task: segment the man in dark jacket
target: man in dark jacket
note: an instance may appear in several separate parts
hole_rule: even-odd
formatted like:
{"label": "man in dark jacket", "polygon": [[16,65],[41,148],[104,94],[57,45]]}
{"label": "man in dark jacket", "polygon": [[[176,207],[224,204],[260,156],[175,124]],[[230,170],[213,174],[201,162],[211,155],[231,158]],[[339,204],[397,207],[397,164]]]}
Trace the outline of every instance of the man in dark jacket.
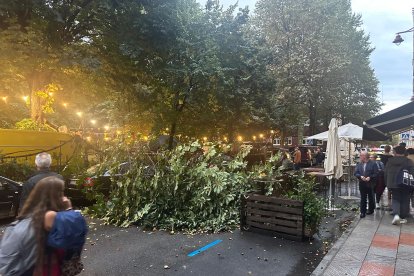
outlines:
{"label": "man in dark jacket", "polygon": [[[376,178],[378,173],[378,168],[375,162],[370,161],[368,157],[368,152],[364,151],[360,155],[360,159],[361,161],[356,167],[354,175],[358,178],[359,182],[359,188],[361,197],[360,204],[360,217],[363,218],[367,215],[373,214],[375,208],[374,191],[374,187],[376,182]],[[367,204],[367,197],[369,206],[368,211],[366,210]]]}
{"label": "man in dark jacket", "polygon": [[409,204],[410,200],[410,189],[408,186],[404,186],[402,183],[398,183],[397,177],[402,169],[407,169],[410,174],[414,174],[414,164],[412,160],[408,159],[405,155],[405,148],[401,146],[394,147],[394,157],[388,160],[387,164],[384,171],[384,176],[387,187],[392,191],[392,207],[394,215],[393,219],[392,224],[398,224],[406,222],[405,218],[409,215],[410,208]]}
{"label": "man in dark jacket", "polygon": [[56,176],[61,179],[64,180],[62,176],[61,175],[51,171],[50,169],[51,163],[52,162],[51,155],[48,153],[44,152],[36,155],[35,162],[37,168],[37,172],[23,184],[22,193],[20,199],[19,209],[22,209],[26,200],[28,197],[31,191],[37,183],[38,182],[42,179],[46,177],[52,176]]}

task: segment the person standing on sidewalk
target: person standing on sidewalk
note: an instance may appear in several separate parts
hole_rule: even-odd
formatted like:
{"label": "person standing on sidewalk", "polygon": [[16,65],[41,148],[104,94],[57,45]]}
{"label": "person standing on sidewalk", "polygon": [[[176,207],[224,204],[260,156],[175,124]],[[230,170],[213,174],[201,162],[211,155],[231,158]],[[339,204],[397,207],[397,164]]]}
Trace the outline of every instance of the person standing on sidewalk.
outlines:
{"label": "person standing on sidewalk", "polygon": [[[360,204],[360,218],[364,218],[366,214],[367,215],[373,214],[375,208],[374,189],[376,178],[378,173],[378,169],[376,163],[369,160],[367,151],[363,151],[360,155],[360,163],[356,167],[355,171],[354,176],[358,178],[359,182],[359,188],[361,197]],[[368,199],[368,203],[369,207],[367,212],[367,197]]]}
{"label": "person standing on sidewalk", "polygon": [[388,160],[387,164],[385,167],[384,175],[387,187],[392,191],[392,206],[394,217],[391,224],[398,224],[406,222],[405,218],[409,215],[410,209],[409,203],[410,199],[410,188],[397,182],[398,175],[402,169],[407,169],[409,173],[414,174],[414,162],[405,156],[406,152],[405,147],[399,146],[394,148],[394,157]]}
{"label": "person standing on sidewalk", "polygon": [[382,195],[385,189],[384,172],[384,165],[381,161],[377,160],[377,155],[375,154],[371,154],[370,157],[369,157],[371,161],[376,163],[378,171],[377,178],[376,176],[375,193],[376,205],[376,209],[380,209],[381,207],[380,203]]}

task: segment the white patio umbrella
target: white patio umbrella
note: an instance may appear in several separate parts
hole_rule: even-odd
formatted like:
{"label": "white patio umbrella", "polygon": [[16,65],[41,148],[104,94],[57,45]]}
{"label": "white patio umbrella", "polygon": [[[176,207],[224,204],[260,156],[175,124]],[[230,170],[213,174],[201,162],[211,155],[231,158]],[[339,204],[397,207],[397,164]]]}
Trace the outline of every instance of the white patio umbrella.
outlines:
{"label": "white patio umbrella", "polygon": [[332,118],[329,125],[328,138],[326,152],[327,150],[327,157],[324,164],[325,172],[326,173],[334,174],[328,178],[330,179],[329,196],[329,207],[331,207],[332,187],[332,178],[338,179],[343,176],[343,171],[341,154],[340,149],[340,143],[338,133],[338,124],[336,119]]}
{"label": "white patio umbrella", "polygon": [[[355,149],[353,142],[358,140],[362,140],[363,128],[357,125],[350,123],[343,125],[338,127],[338,135],[342,144],[342,148],[345,149],[345,154],[348,158],[348,196],[343,198],[351,199],[355,199],[355,197],[351,197],[351,180],[352,172],[351,167],[352,161],[351,156]],[[306,138],[309,139],[324,140],[324,141],[328,140],[329,131],[326,131]]]}

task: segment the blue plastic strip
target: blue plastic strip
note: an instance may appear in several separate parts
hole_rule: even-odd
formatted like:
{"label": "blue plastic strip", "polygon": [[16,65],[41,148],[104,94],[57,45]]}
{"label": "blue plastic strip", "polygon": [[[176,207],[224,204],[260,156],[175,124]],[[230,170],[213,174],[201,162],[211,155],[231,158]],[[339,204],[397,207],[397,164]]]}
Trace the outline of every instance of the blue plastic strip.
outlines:
{"label": "blue plastic strip", "polygon": [[223,241],[221,240],[217,240],[203,247],[188,254],[189,258],[190,257],[194,256],[208,249],[209,248],[218,244]]}

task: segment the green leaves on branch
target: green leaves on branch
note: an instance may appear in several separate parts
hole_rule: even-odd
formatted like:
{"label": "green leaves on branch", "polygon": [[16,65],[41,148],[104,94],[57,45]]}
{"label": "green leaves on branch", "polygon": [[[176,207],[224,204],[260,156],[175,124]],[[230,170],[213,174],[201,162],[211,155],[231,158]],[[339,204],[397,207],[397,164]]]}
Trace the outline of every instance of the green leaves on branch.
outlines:
{"label": "green leaves on branch", "polygon": [[155,155],[149,155],[143,152],[136,152],[131,160],[132,164],[131,169],[125,177],[118,180],[108,200],[98,196],[98,204],[89,210],[92,214],[102,218],[108,223],[124,226],[137,222],[150,228],[169,229],[173,230],[177,229],[211,231],[218,231],[232,228],[238,224],[240,201],[241,194],[250,191],[250,186],[245,168],[246,164],[243,160],[248,151],[241,151],[234,159],[226,155],[229,149],[227,145],[219,144],[211,145],[204,153],[202,145],[198,142],[184,145],[179,145],[172,152],[165,151]]}

